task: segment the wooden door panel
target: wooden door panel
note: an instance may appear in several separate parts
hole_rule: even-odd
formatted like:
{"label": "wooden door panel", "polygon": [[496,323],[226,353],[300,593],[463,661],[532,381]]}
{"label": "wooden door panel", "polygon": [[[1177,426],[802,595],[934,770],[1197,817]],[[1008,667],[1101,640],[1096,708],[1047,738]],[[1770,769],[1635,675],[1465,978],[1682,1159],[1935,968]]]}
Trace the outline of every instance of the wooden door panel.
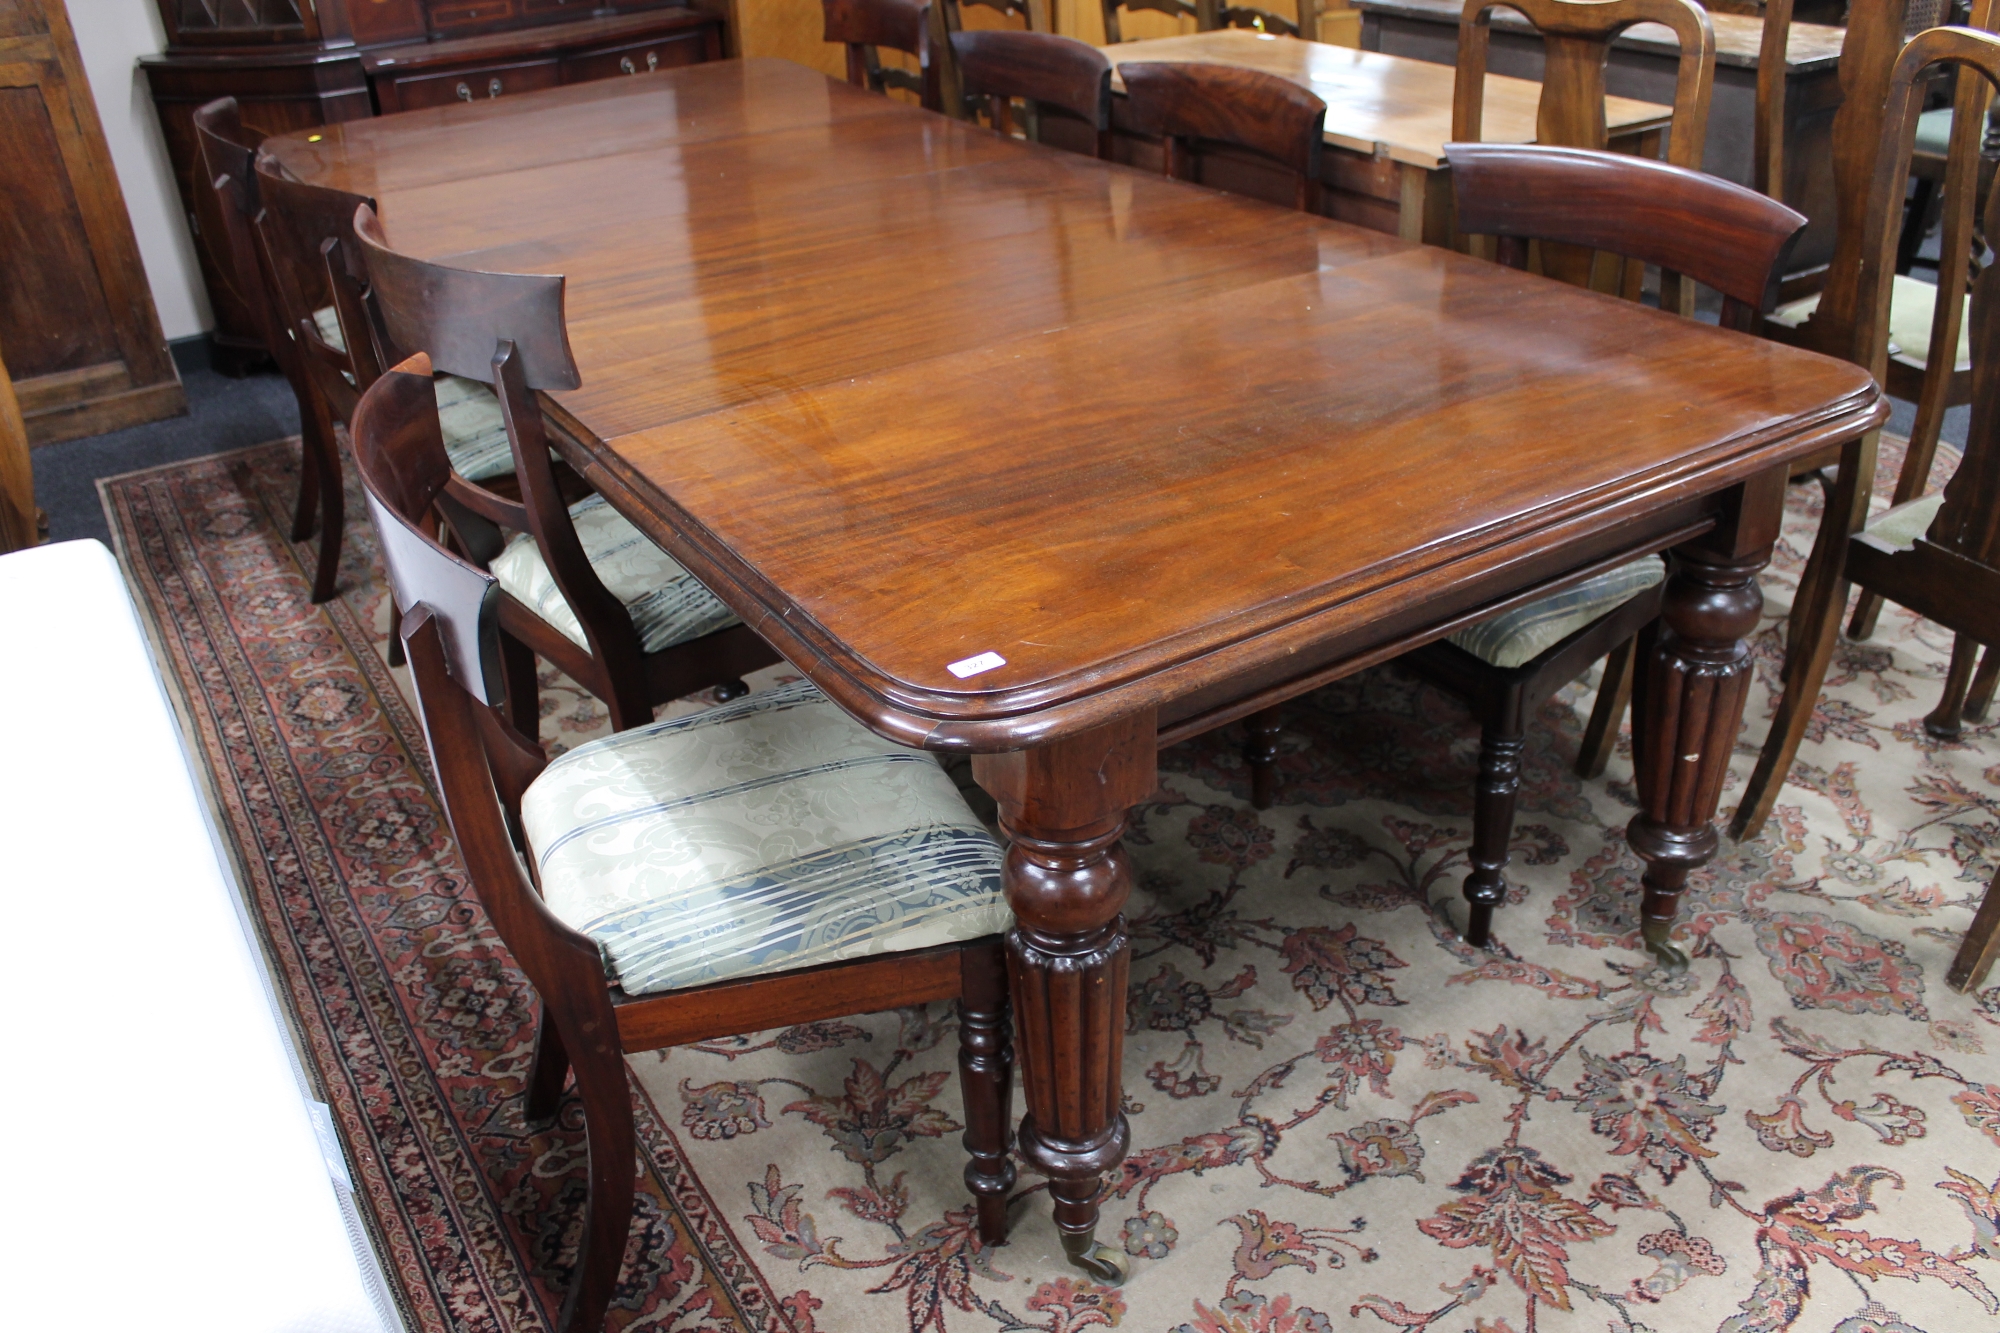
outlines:
{"label": "wooden door panel", "polygon": [[29,378],[78,369],[119,358],[118,342],[86,240],[81,213],[63,167],[58,142],[39,87],[0,87],[0,177],[9,187],[0,193],[0,251],[8,254],[7,281],[0,285],[0,345],[14,377]]}
{"label": "wooden door panel", "polygon": [[41,444],[184,412],[186,399],[167,351],[120,189],[61,0],[0,0],[0,253],[7,255],[7,282],[0,285],[0,340],[31,439]]}

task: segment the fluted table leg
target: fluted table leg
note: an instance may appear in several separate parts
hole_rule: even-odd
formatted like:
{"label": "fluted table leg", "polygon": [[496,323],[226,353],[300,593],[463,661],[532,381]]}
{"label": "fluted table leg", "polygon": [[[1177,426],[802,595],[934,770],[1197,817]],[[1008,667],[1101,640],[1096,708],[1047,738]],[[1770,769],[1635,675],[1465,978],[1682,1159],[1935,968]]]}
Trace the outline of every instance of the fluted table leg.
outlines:
{"label": "fluted table leg", "polygon": [[1635,778],[1642,812],[1627,825],[1629,845],[1647,864],[1640,914],[1646,948],[1670,969],[1683,970],[1690,960],[1669,938],[1689,874],[1711,860],[1720,841],[1713,822],[1755,670],[1746,640],[1757,628],[1763,601],[1756,574],[1768,563],[1783,505],[1783,470],[1745,483],[1731,498],[1727,514],[1716,530],[1676,549],[1659,621],[1642,636],[1636,668],[1634,711]]}
{"label": "fluted table leg", "polygon": [[1121,912],[1131,889],[1131,872],[1120,843],[1128,809],[1152,793],[1156,783],[1155,716],[1149,711],[1031,751],[974,757],[974,776],[997,801],[1008,842],[1004,886],[1017,923],[1008,938],[1008,970],[1016,1023],[1015,1045],[1028,1108],[1016,1139],[1023,1162],[1049,1179],[1063,1248],[1072,1262],[1103,1283],[1121,1282],[1125,1271],[1122,1255],[1095,1240],[1103,1177],[1123,1160],[1130,1135],[1121,1108],[1121,1064],[1130,951]]}

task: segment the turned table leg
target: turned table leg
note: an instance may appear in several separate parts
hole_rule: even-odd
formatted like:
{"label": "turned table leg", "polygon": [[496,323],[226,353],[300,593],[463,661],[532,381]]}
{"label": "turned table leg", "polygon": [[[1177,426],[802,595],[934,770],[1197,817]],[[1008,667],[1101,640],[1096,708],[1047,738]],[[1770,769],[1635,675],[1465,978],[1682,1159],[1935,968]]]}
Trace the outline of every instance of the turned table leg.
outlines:
{"label": "turned table leg", "polygon": [[1130,869],[1120,843],[1128,808],[1150,795],[1156,784],[1156,719],[1150,711],[1030,751],[974,757],[974,777],[997,801],[1008,841],[1004,887],[1017,921],[1007,940],[1009,982],[1016,1026],[1015,1045],[1027,1106],[1016,1141],[1026,1166],[1048,1178],[1063,1248],[1070,1261],[1101,1282],[1115,1284],[1125,1277],[1124,1257],[1094,1237],[1104,1176],[1123,1160],[1130,1135],[1121,1107],[1121,1065],[1129,955],[1122,910],[1131,888]]}
{"label": "turned table leg", "polygon": [[1783,469],[1776,474],[1751,480],[1737,491],[1718,530],[1676,549],[1658,621],[1641,637],[1633,698],[1635,773],[1641,811],[1628,825],[1630,847],[1646,862],[1640,920],[1646,949],[1670,969],[1685,969],[1689,956],[1669,940],[1688,875],[1712,859],[1719,842],[1713,821],[1755,672],[1745,639],[1756,630],[1763,602],[1756,574],[1767,564],[1783,505]]}

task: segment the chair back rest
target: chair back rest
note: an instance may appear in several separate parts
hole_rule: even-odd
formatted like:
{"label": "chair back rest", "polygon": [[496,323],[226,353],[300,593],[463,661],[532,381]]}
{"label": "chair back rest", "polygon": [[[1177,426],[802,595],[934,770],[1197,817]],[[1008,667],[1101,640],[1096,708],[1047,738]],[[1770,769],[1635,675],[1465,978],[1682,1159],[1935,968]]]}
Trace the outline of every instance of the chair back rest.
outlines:
{"label": "chair back rest", "polygon": [[1466,0],[1461,20],[1453,108],[1453,141],[1468,143],[1480,141],[1492,10],[1503,7],[1519,12],[1543,37],[1545,57],[1537,121],[1537,142],[1543,145],[1599,149],[1608,148],[1604,72],[1611,42],[1626,29],[1641,23],[1660,23],[1674,32],[1681,45],[1666,158],[1670,163],[1700,169],[1715,60],[1715,40],[1707,12],[1693,0]]}
{"label": "chair back rest", "polygon": [[[943,99],[938,66],[931,49],[932,6],[924,0],[822,0],[825,41],[845,45],[848,83],[883,94],[893,87],[915,94],[926,109],[942,111]],[[915,57],[918,64],[917,72],[882,65],[877,52],[883,47]]]}
{"label": "chair back rest", "polygon": [[946,30],[951,33],[962,32],[961,15],[962,8],[967,5],[990,9],[1005,17],[1021,19],[1025,31],[1053,33],[1053,24],[1049,9],[1049,0],[940,0],[945,10]]}
{"label": "chair back rest", "polygon": [[1125,62],[1118,67],[1127,94],[1126,119],[1133,131],[1165,139],[1167,175],[1185,179],[1192,177],[1191,145],[1195,142],[1218,143],[1244,149],[1289,170],[1298,177],[1296,207],[1311,210],[1316,204],[1326,104],[1309,90],[1285,78],[1267,72],[1217,64],[1168,62]]}
{"label": "chair back rest", "polygon": [[1764,0],[1753,123],[1753,187],[1772,198],[1783,201],[1785,180],[1783,147],[1789,39],[1795,0]]}
{"label": "chair back rest", "polygon": [[1525,268],[1528,240],[1547,241],[1604,251],[1690,277],[1724,295],[1723,324],[1749,333],[1775,302],[1785,260],[1807,218],[1779,202],[1732,182],[1674,165],[1628,155],[1571,148],[1488,144],[1446,145],[1460,227],[1468,233],[1501,237],[1500,261]]}
{"label": "chair back rest", "polygon": [[226,96],[202,105],[193,114],[201,170],[207,188],[217,202],[222,241],[216,258],[224,281],[249,311],[262,341],[275,357],[282,355],[276,341],[271,295],[252,225],[262,208],[253,162],[264,135],[242,125],[238,100]]}
{"label": "chair back rest", "polygon": [[1319,21],[1322,10],[1321,0],[1296,0],[1296,16],[1288,16],[1258,7],[1246,5],[1223,5],[1217,13],[1217,27],[1247,29],[1317,41],[1319,37]]}
{"label": "chair back rest", "polygon": [[[377,330],[367,287],[365,262],[352,228],[357,209],[374,201],[348,192],[295,180],[267,156],[257,163],[258,189],[264,204],[263,235],[272,263],[273,306],[303,350],[303,361],[340,421],[348,419],[359,396],[382,372]],[[336,313],[343,346],[335,347],[324,338],[314,315],[330,305]]]}
{"label": "chair back rest", "polygon": [[1039,32],[982,30],[952,33],[951,39],[965,95],[995,100],[995,127],[1002,127],[1003,109],[997,105],[1018,97],[1032,103],[1040,113],[1052,111],[1083,122],[1100,135],[1109,131],[1111,63],[1100,50],[1076,39]]}
{"label": "chair back rest", "polygon": [[504,678],[500,668],[496,617],[500,594],[496,577],[446,548],[437,538],[434,507],[446,491],[451,469],[443,444],[428,360],[419,354],[378,378],[357,404],[350,432],[356,463],[387,567],[397,618],[423,602],[431,608],[441,631],[452,680],[479,702],[497,708],[504,699]]}
{"label": "chair back rest", "polygon": [[[1880,378],[1887,345],[1871,346],[1876,331],[1886,339],[1886,325],[1864,320],[1864,312],[1877,293],[1865,260],[1870,251],[1869,232],[1878,223],[1890,227],[1892,242],[1896,234],[1891,219],[1871,215],[1871,193],[1880,179],[1882,146],[1899,137],[1907,150],[1915,122],[1902,126],[1891,109],[1890,86],[1910,28],[1935,12],[1925,0],[1875,0],[1851,6],[1840,55],[1839,76],[1842,100],[1832,125],[1835,230],[1832,254],[1818,304],[1799,332],[1800,343],[1872,368]],[[1971,115],[1955,115],[1948,171],[1964,171],[1978,154],[1978,131]],[[1961,231],[1972,200],[1946,183],[1946,239]],[[1944,254],[1939,273],[1941,287],[1964,279],[1966,246]],[[1996,23],[1996,7],[1988,0],[1974,0],[1973,27],[1990,30]],[[1963,79],[1959,99],[1971,97],[1979,79]],[[1940,316],[1951,310],[1951,302],[1937,302]]]}
{"label": "chair back rest", "polygon": [[374,210],[365,203],[356,209],[354,228],[384,330],[398,356],[422,350],[439,372],[496,385],[495,354],[502,343],[511,343],[513,360],[528,390],[574,389],[582,383],[567,337],[564,276],[483,272],[421,260],[390,249]]}
{"label": "chair back rest", "polygon": [[1200,31],[1202,13],[1191,0],[1103,0],[1102,8],[1106,45],[1119,44],[1124,40],[1118,12],[1121,8],[1129,10],[1147,10],[1157,12],[1177,19],[1184,18],[1195,20]]}

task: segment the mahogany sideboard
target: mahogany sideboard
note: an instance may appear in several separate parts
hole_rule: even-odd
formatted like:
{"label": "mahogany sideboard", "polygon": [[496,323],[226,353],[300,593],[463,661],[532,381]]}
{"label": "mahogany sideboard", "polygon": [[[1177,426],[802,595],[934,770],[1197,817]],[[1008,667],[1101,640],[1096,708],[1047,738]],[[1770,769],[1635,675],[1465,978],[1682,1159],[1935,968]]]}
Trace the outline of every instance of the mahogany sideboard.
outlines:
{"label": "mahogany sideboard", "polygon": [[214,313],[214,344],[218,369],[241,374],[267,356],[247,310],[209,246],[220,233],[212,191],[195,189],[198,155],[191,114],[202,104],[224,95],[238,98],[246,126],[271,135],[400,111],[492,98],[593,79],[634,75],[721,58],[724,53],[722,13],[676,0],[536,0],[157,0],[169,34],[167,51],[143,62]]}

